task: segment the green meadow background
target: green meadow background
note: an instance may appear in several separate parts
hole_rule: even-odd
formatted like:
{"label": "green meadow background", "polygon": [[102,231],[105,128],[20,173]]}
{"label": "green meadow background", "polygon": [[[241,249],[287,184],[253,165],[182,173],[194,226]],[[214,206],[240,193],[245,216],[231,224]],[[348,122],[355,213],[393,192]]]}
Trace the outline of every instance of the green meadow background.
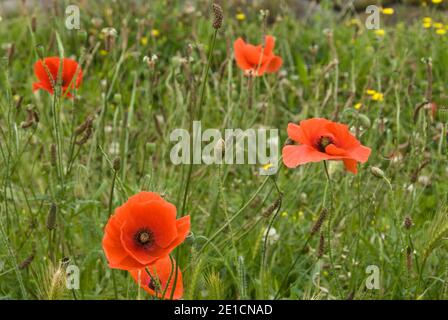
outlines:
{"label": "green meadow background", "polygon": [[[48,7],[15,1],[16,10],[0,5],[1,66],[0,71],[0,298],[5,299],[154,299],[135,284],[127,272],[109,269],[102,248],[103,229],[112,210],[141,189],[157,192],[176,205],[179,213],[192,215],[191,235],[174,253],[184,276],[184,299],[448,299],[447,125],[448,117],[448,16],[441,6],[423,0],[414,6],[396,5],[393,14],[380,14],[380,31],[365,28],[365,14],[351,6],[334,7],[333,1],[321,1],[318,6],[303,7],[294,1],[217,1],[223,8],[224,19],[213,48],[212,2],[208,1],[49,1]],[[254,128],[279,129],[279,150],[285,142],[288,123],[318,116],[348,124],[361,142],[373,150],[368,162],[360,166],[357,176],[345,171],[339,162],[328,162],[329,181],[322,163],[307,164],[293,170],[281,166],[276,176],[259,175],[260,165],[172,165],[169,155],[174,143],[169,140],[170,133],[176,128],[189,128],[201,104],[203,128]],[[83,65],[84,79],[75,99],[53,99],[46,91],[32,93],[33,66],[40,55],[72,57]],[[233,42],[240,36],[250,43],[259,44],[264,34],[276,36],[275,53],[285,60],[280,72],[253,79],[253,90],[233,59]],[[80,8],[80,30],[67,30],[65,8],[72,3]],[[81,273],[79,290],[66,288],[66,269],[75,264]],[[377,266],[379,289],[368,289],[372,274],[368,266]],[[76,135],[76,128],[89,119],[93,119],[90,134]],[[323,210],[329,212],[318,233],[310,233]]]}

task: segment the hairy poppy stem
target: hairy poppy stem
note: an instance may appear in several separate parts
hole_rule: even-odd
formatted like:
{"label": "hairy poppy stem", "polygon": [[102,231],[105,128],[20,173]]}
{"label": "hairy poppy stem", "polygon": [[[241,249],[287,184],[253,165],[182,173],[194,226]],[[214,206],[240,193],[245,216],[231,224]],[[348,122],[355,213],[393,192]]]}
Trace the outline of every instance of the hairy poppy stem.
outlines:
{"label": "hairy poppy stem", "polygon": [[[113,197],[117,175],[120,169],[120,162],[119,158],[118,158],[113,161],[113,169],[114,173],[113,175],[110,193],[109,197],[108,212],[108,218],[110,218],[112,211]],[[112,268],[111,273],[113,283],[114,295],[115,299],[118,300],[118,294],[116,280],[114,271]]]}
{"label": "hairy poppy stem", "polygon": [[248,77],[248,109],[251,110],[253,106],[253,92],[254,82],[253,77],[254,76],[250,75]]}
{"label": "hairy poppy stem", "polygon": [[175,279],[174,277],[174,279],[172,289],[170,296],[170,300],[173,300],[174,295],[178,277],[178,270],[177,265],[171,255],[169,255],[171,266],[170,274],[169,275],[166,285],[162,294],[162,299],[166,298],[165,297],[166,292],[168,289],[174,272]]}
{"label": "hairy poppy stem", "polygon": [[[328,215],[327,233],[328,245],[328,251],[332,270],[335,270],[335,266],[334,259],[332,251],[331,240],[332,231],[331,228],[332,221],[333,203],[333,194],[332,181],[328,171],[327,161],[325,160],[323,161],[324,165],[325,172],[327,179],[327,184],[330,190],[330,209]],[[339,280],[339,277],[336,276],[336,280],[338,292],[342,296],[341,288]]]}

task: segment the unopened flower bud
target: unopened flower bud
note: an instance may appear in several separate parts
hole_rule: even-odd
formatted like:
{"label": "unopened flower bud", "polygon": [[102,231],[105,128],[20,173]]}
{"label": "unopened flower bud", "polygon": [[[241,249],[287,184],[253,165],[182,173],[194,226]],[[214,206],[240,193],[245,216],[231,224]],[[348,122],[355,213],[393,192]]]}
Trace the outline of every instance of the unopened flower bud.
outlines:
{"label": "unopened flower bud", "polygon": [[370,171],[375,177],[380,178],[385,178],[385,175],[384,171],[377,167],[370,166]]}

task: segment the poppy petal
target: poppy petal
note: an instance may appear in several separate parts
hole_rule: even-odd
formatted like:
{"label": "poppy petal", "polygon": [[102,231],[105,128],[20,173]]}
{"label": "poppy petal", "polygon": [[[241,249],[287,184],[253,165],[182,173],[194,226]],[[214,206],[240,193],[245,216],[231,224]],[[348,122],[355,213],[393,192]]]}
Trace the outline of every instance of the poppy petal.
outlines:
{"label": "poppy petal", "polygon": [[79,66],[77,62],[71,59],[66,58],[64,59],[63,60],[63,69],[62,78],[63,82],[67,87],[70,86],[70,88],[79,87],[80,84],[82,80],[82,71]]}
{"label": "poppy petal", "polygon": [[331,145],[326,146],[325,151],[327,154],[335,156],[342,156],[347,154],[346,150],[337,147],[333,144],[329,144]]}
{"label": "poppy petal", "polygon": [[237,64],[242,70],[247,70],[252,69],[252,66],[246,59],[244,52],[246,44],[243,39],[239,38],[234,42],[234,53]]}
{"label": "poppy petal", "polygon": [[266,70],[268,73],[272,73],[277,72],[280,68],[282,66],[283,62],[282,58],[278,57],[279,56],[274,56],[269,63]]}
{"label": "poppy petal", "polygon": [[306,145],[289,145],[284,147],[282,151],[283,161],[285,165],[289,168],[294,168],[300,165],[310,162],[316,162],[324,160],[335,159],[332,156],[318,151]]}
{"label": "poppy petal", "polygon": [[[156,291],[153,288],[151,276],[152,277],[160,282],[161,288],[157,292],[157,297],[167,299],[171,297],[175,278],[175,272],[172,272],[172,265],[170,257],[168,256],[158,260],[146,270],[145,268],[133,270],[129,271],[132,277],[145,291],[154,296],[156,295]],[[174,265],[178,270],[176,283],[176,287],[174,291],[173,299],[181,299],[183,294],[183,286],[182,273],[174,260]],[[148,270],[151,275],[150,277],[148,274]],[[164,298],[162,296],[165,290]]]}
{"label": "poppy petal", "polygon": [[130,197],[129,198],[127,202],[129,204],[137,202],[137,203],[141,202],[158,201],[165,201],[159,194],[152,192],[144,191],[142,191]]}
{"label": "poppy petal", "polygon": [[266,36],[265,37],[265,41],[264,54],[267,55],[271,55],[275,45],[275,40],[273,36],[268,35]]}
{"label": "poppy petal", "polygon": [[135,233],[142,229],[147,229],[153,233],[155,243],[162,248],[166,247],[177,237],[176,220],[176,210],[175,206],[165,201],[148,201],[150,202],[133,203],[131,209],[133,215],[129,217],[123,230],[126,234],[126,237],[129,242],[134,241],[134,237]]}
{"label": "poppy petal", "polygon": [[303,120],[300,122],[301,134],[303,138],[302,143],[310,146],[314,146],[321,136],[327,136],[333,138],[333,133],[325,127],[331,122],[329,120],[321,118],[314,118],[312,119]]}
{"label": "poppy petal", "polygon": [[53,90],[51,86],[47,86],[47,85],[41,82],[36,82],[34,83],[33,84],[33,88],[32,86],[33,92],[34,92],[40,89],[44,90],[52,94],[53,94]]}
{"label": "poppy petal", "polygon": [[[39,80],[39,84],[33,84],[33,90],[43,89],[52,94],[54,93],[53,87],[55,84],[58,77],[61,59],[58,57],[49,57],[37,61],[34,66],[34,71],[36,76]],[[74,60],[65,57],[62,61],[62,95],[69,97],[73,97],[69,90],[79,87],[82,81],[82,71],[78,63]]]}
{"label": "poppy petal", "polygon": [[269,61],[263,63],[258,66],[257,64],[256,69],[257,67],[256,72],[256,76],[262,76],[267,70],[269,65]]}
{"label": "poppy petal", "polygon": [[189,215],[178,219],[176,222],[177,231],[178,235],[176,239],[170,244],[170,247],[175,247],[180,244],[185,240],[188,235],[190,231],[190,217]]}
{"label": "poppy petal", "polygon": [[334,139],[334,143],[338,145],[338,147],[342,148],[347,150],[352,148],[357,147],[361,144],[360,143],[356,138],[355,136],[351,134],[347,125],[342,124],[338,123],[331,122],[326,125],[326,129],[328,129],[333,135]]}
{"label": "poppy petal", "polygon": [[357,174],[357,161],[352,159],[343,159],[343,162],[346,169],[347,170],[355,174]]}
{"label": "poppy petal", "polygon": [[352,150],[347,154],[351,155],[349,156],[355,160],[360,162],[363,163],[367,162],[368,159],[371,153],[371,149],[362,145],[359,145],[358,147]]}
{"label": "poppy petal", "polygon": [[301,129],[299,125],[293,123],[289,123],[287,129],[287,131],[288,137],[294,141],[304,144],[305,144],[304,140],[300,138],[302,137],[301,133]]}

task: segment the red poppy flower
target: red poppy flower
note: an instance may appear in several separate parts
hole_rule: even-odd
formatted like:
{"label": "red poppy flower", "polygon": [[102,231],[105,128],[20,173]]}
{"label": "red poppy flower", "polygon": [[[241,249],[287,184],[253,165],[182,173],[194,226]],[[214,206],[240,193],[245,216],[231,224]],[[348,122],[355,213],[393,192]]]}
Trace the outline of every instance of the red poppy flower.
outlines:
{"label": "red poppy flower", "polygon": [[237,39],[234,44],[235,59],[239,67],[247,73],[257,76],[262,76],[265,72],[272,73],[278,71],[282,64],[282,60],[279,56],[275,56],[273,52],[275,41],[272,36],[265,36],[265,46],[259,45],[255,46],[250,44],[246,44],[242,38]]}
{"label": "red poppy flower", "polygon": [[[39,81],[34,83],[33,84],[33,91],[41,89],[47,91],[51,94],[54,94],[54,86],[56,83],[58,76],[60,61],[60,57],[48,57],[44,59],[44,64],[41,59],[35,63],[34,68],[35,74]],[[77,62],[71,59],[65,58],[63,59],[62,74],[62,94],[71,97],[73,96],[69,91],[79,87],[82,81],[82,71]]]}
{"label": "red poppy flower", "polygon": [[156,193],[148,192],[141,192],[131,197],[130,197],[126,203],[116,209],[114,214],[109,220],[105,228],[105,234],[103,240],[103,248],[110,267],[127,270],[142,268],[152,264],[161,258],[165,257],[177,246],[184,241],[190,229],[190,216],[185,216],[176,220],[176,207],[172,204],[166,201]]}
{"label": "red poppy flower", "polygon": [[[159,298],[170,298],[172,293],[175,276],[175,269],[171,273],[172,265],[169,256],[160,259],[146,269],[144,268],[131,270],[130,273],[134,280],[148,293]],[[174,265],[178,268],[178,272],[177,276],[176,285],[173,296],[173,299],[181,299],[183,294],[183,290],[182,273],[174,260]],[[149,271],[150,275],[147,275]]]}
{"label": "red poppy flower", "polygon": [[284,164],[290,169],[309,162],[318,162],[324,160],[343,160],[346,169],[353,173],[357,174],[357,162],[363,163],[367,161],[371,152],[371,149],[362,145],[350,132],[346,125],[319,118],[315,118],[301,121],[299,126],[290,122],[287,130],[289,138],[298,143],[300,145],[288,145],[283,148],[282,152]]}

